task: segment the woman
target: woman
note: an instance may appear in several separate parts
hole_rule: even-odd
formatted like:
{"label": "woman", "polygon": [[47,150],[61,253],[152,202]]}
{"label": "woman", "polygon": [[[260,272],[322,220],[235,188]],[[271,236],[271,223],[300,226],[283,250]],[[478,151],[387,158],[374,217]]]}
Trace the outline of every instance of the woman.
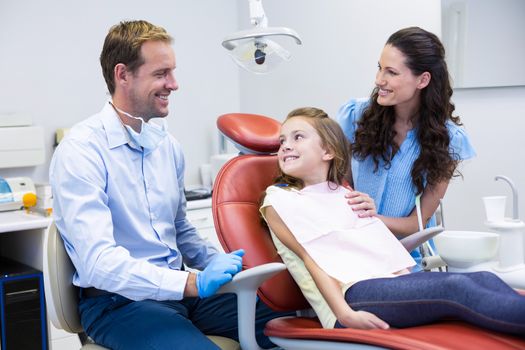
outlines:
{"label": "woman", "polygon": [[[419,230],[415,207],[415,197],[421,195],[422,221],[428,227],[435,225],[434,213],[445,194],[450,179],[457,174],[457,167],[460,161],[474,157],[475,153],[458,117],[452,115],[455,108],[451,101],[452,90],[445,60],[445,50],[439,39],[433,34],[417,27],[410,27],[398,31],[390,36],[381,54],[374,89],[370,98],[366,100],[351,100],[340,108],[337,118],[352,146],[352,181],[356,191],[348,195],[349,203],[353,205],[355,210],[363,210],[362,216],[377,215],[399,239]],[[411,253],[419,263],[421,256],[417,250]]]}

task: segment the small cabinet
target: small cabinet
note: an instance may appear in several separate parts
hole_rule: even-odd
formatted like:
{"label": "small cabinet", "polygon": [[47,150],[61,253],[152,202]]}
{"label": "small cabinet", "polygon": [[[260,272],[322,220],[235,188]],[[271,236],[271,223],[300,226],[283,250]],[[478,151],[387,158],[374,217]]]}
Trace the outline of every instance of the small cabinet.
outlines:
{"label": "small cabinet", "polygon": [[[47,228],[52,222],[51,218],[33,214],[28,214],[21,210],[13,211],[0,212],[0,257],[4,257],[16,261],[20,262],[37,270],[43,271],[44,237]],[[47,325],[49,346],[48,348],[52,350],[72,350],[81,348],[81,344],[77,335],[56,329],[47,319]],[[28,338],[32,337],[38,332],[25,332],[23,335]],[[31,294],[22,294],[15,292],[17,297],[26,297],[30,300]],[[22,307],[32,307],[30,302],[23,300]],[[23,346],[18,348],[28,349],[35,347]],[[36,290],[36,288],[26,288],[26,290]],[[17,336],[20,332],[17,329]]]}
{"label": "small cabinet", "polygon": [[216,233],[213,220],[211,198],[206,199],[196,200],[187,202],[187,218],[196,228],[201,237],[214,245],[219,251],[224,252]]}

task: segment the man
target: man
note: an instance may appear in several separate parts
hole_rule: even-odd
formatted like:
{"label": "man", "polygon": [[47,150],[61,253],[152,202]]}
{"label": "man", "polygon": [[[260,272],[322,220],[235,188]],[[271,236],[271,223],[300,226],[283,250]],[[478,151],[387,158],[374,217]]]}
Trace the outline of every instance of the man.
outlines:
{"label": "man", "polygon": [[[173,73],[176,66],[175,56],[171,45],[172,39],[164,29],[144,21],[128,21],[113,26],[106,37],[100,59],[103,72],[111,97],[100,112],[75,126],[57,148],[50,166],[50,180],[53,188],[55,221],[76,271],[72,282],[81,288],[79,306],[81,321],[86,332],[96,343],[114,349],[218,349],[203,333],[219,335],[237,339],[237,320],[235,294],[213,295],[242,268],[242,250],[227,254],[221,253],[201,239],[186,217],[186,203],[184,195],[184,160],[179,143],[167,133],[164,117],[168,115],[168,96],[179,87]],[[261,346],[272,346],[262,333],[263,324],[277,315],[260,302],[257,308],[257,336]],[[195,273],[184,271],[183,264],[203,271]]]}

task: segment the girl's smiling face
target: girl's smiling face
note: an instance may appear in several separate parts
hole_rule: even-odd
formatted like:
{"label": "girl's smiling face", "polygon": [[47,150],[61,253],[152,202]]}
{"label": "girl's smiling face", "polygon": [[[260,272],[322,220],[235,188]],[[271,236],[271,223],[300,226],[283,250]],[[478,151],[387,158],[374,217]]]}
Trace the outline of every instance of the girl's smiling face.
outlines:
{"label": "girl's smiling face", "polygon": [[315,128],[304,118],[299,116],[288,119],[281,125],[280,143],[281,145],[278,152],[279,165],[284,174],[303,180],[305,186],[311,185],[326,181],[330,163],[333,158],[332,153],[327,151],[323,145],[322,140]]}

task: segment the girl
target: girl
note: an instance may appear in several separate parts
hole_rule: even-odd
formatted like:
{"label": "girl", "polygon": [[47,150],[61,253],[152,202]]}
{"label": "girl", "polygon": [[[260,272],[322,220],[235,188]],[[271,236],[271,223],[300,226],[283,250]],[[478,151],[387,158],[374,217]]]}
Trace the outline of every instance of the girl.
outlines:
{"label": "girl", "polygon": [[407,268],[414,264],[413,260],[382,222],[376,217],[358,217],[348,206],[345,196],[350,190],[343,186],[348,167],[349,145],[340,127],[321,110],[314,108],[301,108],[291,112],[282,125],[280,138],[281,146],[278,153],[279,165],[281,173],[273,186],[267,188],[261,212],[270,228],[272,237],[280,255],[325,328],[346,327],[365,329],[386,329],[390,327],[409,327],[433,322],[443,318],[454,317],[491,330],[525,335],[525,296],[521,296],[495,275],[487,272],[467,273],[463,274],[438,272],[409,274]]}

